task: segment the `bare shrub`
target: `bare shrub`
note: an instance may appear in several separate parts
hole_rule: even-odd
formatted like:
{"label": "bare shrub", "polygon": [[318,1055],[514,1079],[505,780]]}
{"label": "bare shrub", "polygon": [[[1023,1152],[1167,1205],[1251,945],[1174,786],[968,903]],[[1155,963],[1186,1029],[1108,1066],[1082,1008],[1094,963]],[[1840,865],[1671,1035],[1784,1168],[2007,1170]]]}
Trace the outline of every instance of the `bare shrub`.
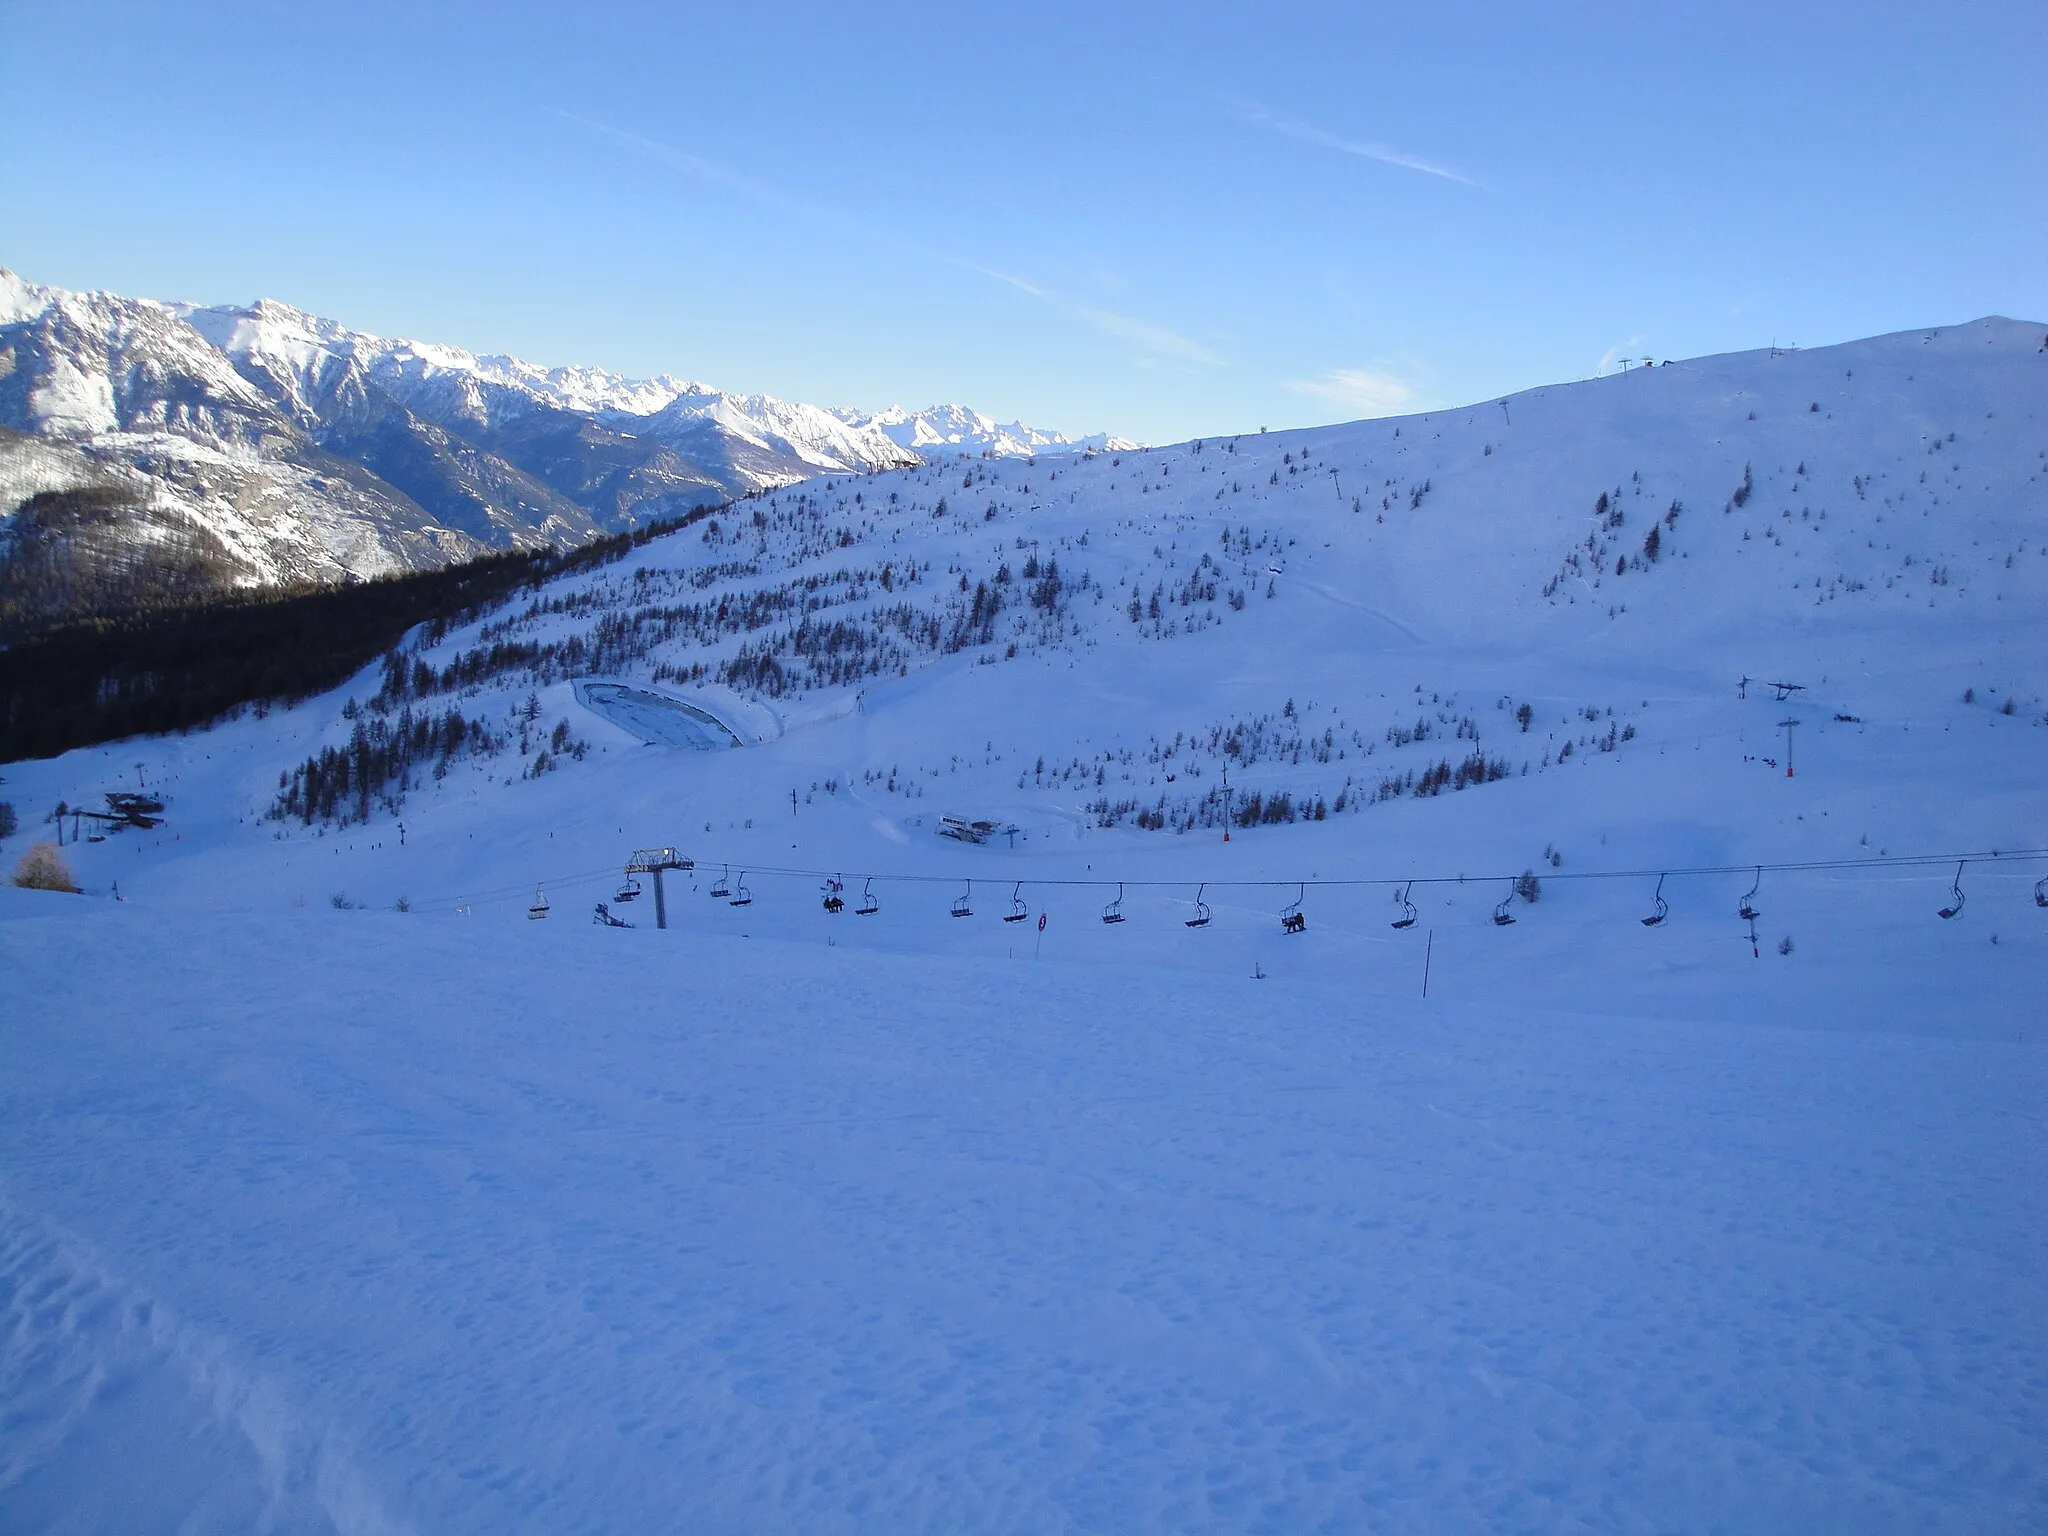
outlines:
{"label": "bare shrub", "polygon": [[17,864],[12,879],[14,886],[22,888],[79,893],[79,888],[61,853],[54,844],[44,841],[32,845]]}

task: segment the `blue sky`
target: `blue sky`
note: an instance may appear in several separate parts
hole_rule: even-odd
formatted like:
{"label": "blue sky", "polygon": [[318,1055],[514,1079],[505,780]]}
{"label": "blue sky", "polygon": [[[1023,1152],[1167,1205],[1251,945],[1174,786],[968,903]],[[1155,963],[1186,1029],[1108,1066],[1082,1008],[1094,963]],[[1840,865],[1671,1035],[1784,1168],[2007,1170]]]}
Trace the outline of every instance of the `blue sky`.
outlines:
{"label": "blue sky", "polygon": [[377,332],[862,407],[954,400],[1070,433],[1106,429],[1154,441],[1454,404],[1596,371],[1616,358],[1823,342],[1997,312],[2048,321],[2048,5],[1427,5],[1108,6],[146,5],[0,2],[10,90],[0,148],[0,261],[36,281],[220,303],[269,295]]}

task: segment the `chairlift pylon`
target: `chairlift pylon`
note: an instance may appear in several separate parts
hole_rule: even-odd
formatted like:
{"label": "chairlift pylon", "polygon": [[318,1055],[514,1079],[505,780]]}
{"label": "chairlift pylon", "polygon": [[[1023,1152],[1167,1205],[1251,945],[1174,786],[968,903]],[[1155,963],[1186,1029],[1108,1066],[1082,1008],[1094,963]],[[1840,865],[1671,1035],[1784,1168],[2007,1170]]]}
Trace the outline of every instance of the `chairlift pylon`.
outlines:
{"label": "chairlift pylon", "polygon": [[1210,924],[1212,917],[1211,910],[1203,898],[1206,887],[1206,881],[1199,886],[1194,915],[1185,921],[1185,926],[1192,928],[1199,928]]}
{"label": "chairlift pylon", "polygon": [[1669,907],[1660,894],[1666,876],[1661,874],[1653,897],[1656,909],[1654,913],[1641,919],[1642,924],[1647,927],[1654,927],[1663,924],[1669,915]]}
{"label": "chairlift pylon", "polygon": [[1010,909],[1001,919],[1006,923],[1022,922],[1028,919],[1029,913],[1027,905],[1021,901],[1021,881],[1018,881],[1014,890]]}
{"label": "chairlift pylon", "polygon": [[1297,898],[1280,914],[1284,934],[1298,934],[1306,931],[1306,919],[1302,907],[1305,896],[1305,883],[1298,884]]}
{"label": "chairlift pylon", "polygon": [[1950,905],[1940,910],[1938,914],[1942,919],[1951,919],[1959,915],[1965,903],[1965,897],[1960,885],[1960,879],[1967,860],[1959,862],[1956,874],[1952,880]]}
{"label": "chairlift pylon", "polygon": [[1760,888],[1761,876],[1761,867],[1757,866],[1752,888],[1742,897],[1738,910],[1738,916],[1746,921],[1753,922],[1760,915],[1760,911],[1753,904]]}
{"label": "chairlift pylon", "polygon": [[535,900],[529,907],[527,915],[530,920],[542,920],[548,918],[550,907],[542,887],[537,886]]}
{"label": "chairlift pylon", "polygon": [[708,892],[709,896],[714,899],[724,899],[730,896],[729,880],[730,870],[728,865],[723,867],[721,875]]}
{"label": "chairlift pylon", "polygon": [[856,915],[866,916],[875,914],[879,909],[879,904],[872,892],[872,881],[871,877],[865,881],[861,901],[855,908]]}
{"label": "chairlift pylon", "polygon": [[1102,921],[1106,924],[1122,923],[1125,919],[1121,909],[1123,897],[1124,883],[1119,881],[1117,897],[1103,908]]}
{"label": "chairlift pylon", "polygon": [[735,907],[741,907],[752,904],[754,897],[746,883],[745,872],[743,871],[729,900],[729,904]]}
{"label": "chairlift pylon", "polygon": [[972,916],[971,897],[971,880],[969,880],[960,896],[953,901],[949,909],[951,916],[955,918],[966,918]]}
{"label": "chairlift pylon", "polygon": [[1412,880],[1403,887],[1400,898],[1404,914],[1389,925],[1396,929],[1404,929],[1414,926],[1418,919],[1418,912],[1411,899]]}

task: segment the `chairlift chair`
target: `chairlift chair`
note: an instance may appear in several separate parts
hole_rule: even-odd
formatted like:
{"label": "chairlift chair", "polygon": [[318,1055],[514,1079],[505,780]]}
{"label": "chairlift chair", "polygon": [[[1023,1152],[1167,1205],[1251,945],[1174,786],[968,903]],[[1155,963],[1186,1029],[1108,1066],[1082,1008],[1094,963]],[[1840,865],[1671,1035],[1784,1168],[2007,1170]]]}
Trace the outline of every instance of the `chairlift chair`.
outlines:
{"label": "chairlift chair", "polygon": [[1510,910],[1517,893],[1512,880],[1509,892],[1493,909],[1492,920],[1496,926],[1511,926],[1517,921]]}
{"label": "chairlift chair", "polygon": [[1738,910],[1738,916],[1746,921],[1753,922],[1761,914],[1753,903],[1760,887],[1761,870],[1759,865],[1756,871],[1754,882],[1751,888],[1742,898]]}
{"label": "chairlift chair", "polygon": [[1653,898],[1656,909],[1654,913],[1641,919],[1642,924],[1647,927],[1654,927],[1662,924],[1668,917],[1669,907],[1661,895],[1661,891],[1665,876],[1661,874]]}
{"label": "chairlift chair", "polygon": [[1010,909],[1002,919],[1006,924],[1026,921],[1030,915],[1027,904],[1021,901],[1021,880],[1013,891],[1013,897]]}
{"label": "chairlift chair", "polygon": [[1284,934],[1298,934],[1306,931],[1306,919],[1302,909],[1303,899],[1305,895],[1305,883],[1298,886],[1297,898],[1280,914]]}
{"label": "chairlift chair", "polygon": [[1117,897],[1103,908],[1102,921],[1106,924],[1122,923],[1125,919],[1121,909],[1124,887],[1123,883],[1119,882]]}
{"label": "chairlift chair", "polygon": [[1206,887],[1205,881],[1198,889],[1194,916],[1184,921],[1186,927],[1197,928],[1209,925],[1212,918],[1211,910],[1203,898]]}
{"label": "chairlift chair", "polygon": [[1403,916],[1389,925],[1396,929],[1404,929],[1414,926],[1418,919],[1418,912],[1411,899],[1412,880],[1403,888],[1400,898],[1403,908]]}
{"label": "chairlift chair", "polygon": [[535,901],[529,907],[527,915],[530,920],[542,920],[547,918],[551,910],[543,889],[537,885]]}
{"label": "chairlift chair", "polygon": [[2034,899],[2038,907],[2048,908],[2048,876],[2036,883],[2033,889]]}
{"label": "chairlift chair", "polygon": [[729,900],[729,904],[735,907],[741,907],[751,904],[754,898],[745,880],[744,870]]}
{"label": "chairlift chair", "polygon": [[729,866],[724,866],[719,878],[710,889],[708,893],[712,899],[725,899],[730,896],[729,879]]}
{"label": "chairlift chair", "polygon": [[641,894],[642,888],[636,876],[629,874],[616,891],[614,900],[622,903],[634,900]]}
{"label": "chairlift chair", "polygon": [[826,881],[823,890],[823,908],[827,913],[836,914],[842,911],[845,905],[843,894],[844,884],[842,879],[835,876]]}
{"label": "chairlift chair", "polygon": [[855,913],[862,916],[873,915],[879,910],[879,904],[872,892],[872,881],[870,877],[865,883],[861,901],[855,908]]}
{"label": "chairlift chair", "polygon": [[971,899],[971,879],[960,896],[953,901],[949,909],[951,916],[955,918],[966,918],[972,916]]}
{"label": "chairlift chair", "polygon": [[1965,897],[1960,886],[1960,878],[1967,861],[1959,862],[1957,874],[1952,881],[1950,905],[1940,910],[1938,914],[1942,919],[1951,919],[1959,915],[1965,903]]}

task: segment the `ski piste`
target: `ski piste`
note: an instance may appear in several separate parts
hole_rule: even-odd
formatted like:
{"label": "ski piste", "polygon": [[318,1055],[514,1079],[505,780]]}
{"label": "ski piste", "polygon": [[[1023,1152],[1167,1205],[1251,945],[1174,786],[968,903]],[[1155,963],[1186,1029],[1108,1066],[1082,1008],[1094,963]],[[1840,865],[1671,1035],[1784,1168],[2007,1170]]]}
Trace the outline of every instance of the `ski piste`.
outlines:
{"label": "ski piste", "polygon": [[[2048,1189],[2041,1184],[2048,587],[2042,326],[1989,320],[1816,350],[1689,360],[1429,415],[1173,446],[837,477],[732,503],[709,521],[404,645],[331,694],[193,731],[5,765],[9,865],[68,807],[148,794],[161,821],[63,841],[84,896],[0,889],[0,1269],[16,1319],[1,1374],[0,1525],[32,1528],[59,1488],[107,1487],[131,1525],[312,1530],[569,1528],[1460,1529],[1623,1527],[2021,1531],[2039,1526]],[[620,888],[664,849],[666,928]]]}

